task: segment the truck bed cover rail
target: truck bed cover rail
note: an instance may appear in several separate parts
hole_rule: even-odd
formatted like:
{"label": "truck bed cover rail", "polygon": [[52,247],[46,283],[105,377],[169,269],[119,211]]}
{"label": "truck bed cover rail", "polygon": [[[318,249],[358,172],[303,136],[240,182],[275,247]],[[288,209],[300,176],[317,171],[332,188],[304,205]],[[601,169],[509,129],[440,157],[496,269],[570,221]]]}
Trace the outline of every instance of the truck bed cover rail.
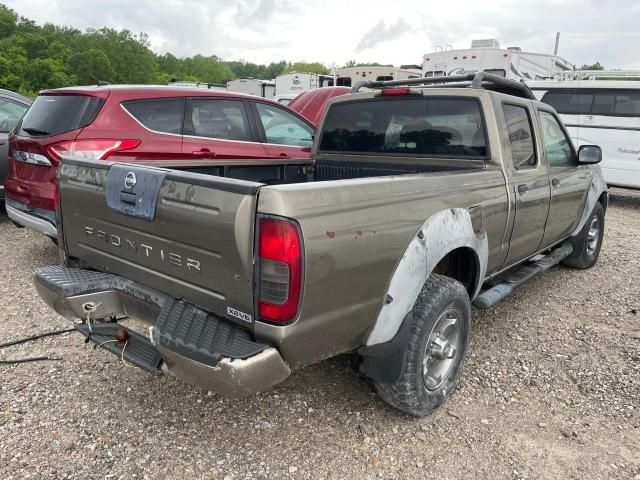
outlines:
{"label": "truck bed cover rail", "polygon": [[358,93],[361,88],[378,89],[393,87],[409,86],[440,87],[444,85],[448,87],[461,87],[490,90],[508,94],[532,100],[536,100],[535,96],[526,84],[508,79],[482,71],[473,74],[416,78],[403,80],[381,81],[372,81],[364,80],[356,83],[352,88],[350,93]]}

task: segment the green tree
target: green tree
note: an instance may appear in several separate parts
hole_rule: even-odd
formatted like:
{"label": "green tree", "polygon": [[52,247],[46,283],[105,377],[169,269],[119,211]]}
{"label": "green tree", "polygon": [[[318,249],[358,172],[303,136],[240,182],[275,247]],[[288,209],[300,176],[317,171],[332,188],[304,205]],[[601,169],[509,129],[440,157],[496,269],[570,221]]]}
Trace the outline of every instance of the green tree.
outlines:
{"label": "green tree", "polygon": [[52,59],[41,59],[39,58],[29,62],[24,70],[23,82],[21,86],[23,91],[36,92],[41,89],[63,87],[69,84],[69,78],[64,69],[64,65]]}
{"label": "green tree", "polygon": [[1,4],[0,5],[0,38],[5,38],[11,35],[16,31],[17,27],[16,25],[17,17],[16,13],[12,10]]}
{"label": "green tree", "polygon": [[70,56],[67,62],[70,71],[77,79],[81,84],[90,84],[95,83],[95,79],[108,81],[112,81],[116,75],[106,54],[100,50],[96,49],[91,49],[84,52],[76,53]]}
{"label": "green tree", "polygon": [[316,74],[329,74],[329,69],[324,64],[317,62],[310,63],[306,62],[297,62],[290,65],[285,69],[284,73],[293,72],[318,73]]}

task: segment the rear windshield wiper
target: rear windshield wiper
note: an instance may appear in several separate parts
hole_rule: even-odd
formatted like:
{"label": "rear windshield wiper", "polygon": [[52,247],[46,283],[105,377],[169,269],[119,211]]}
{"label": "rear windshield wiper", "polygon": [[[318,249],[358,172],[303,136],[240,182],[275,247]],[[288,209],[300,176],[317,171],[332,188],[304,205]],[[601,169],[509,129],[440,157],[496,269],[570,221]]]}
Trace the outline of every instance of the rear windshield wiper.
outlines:
{"label": "rear windshield wiper", "polygon": [[51,132],[44,130],[32,127],[22,127],[22,130],[32,135],[49,135]]}

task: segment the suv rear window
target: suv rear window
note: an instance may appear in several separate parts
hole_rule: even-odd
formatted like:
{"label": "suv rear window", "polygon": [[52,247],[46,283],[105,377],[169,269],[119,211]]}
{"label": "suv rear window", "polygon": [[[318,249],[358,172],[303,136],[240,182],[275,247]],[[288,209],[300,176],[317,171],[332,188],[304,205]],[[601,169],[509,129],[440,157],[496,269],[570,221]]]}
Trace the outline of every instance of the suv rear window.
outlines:
{"label": "suv rear window", "polygon": [[428,98],[420,97],[412,99],[377,99],[336,104],[331,106],[327,114],[320,143],[320,151],[328,152],[371,153],[469,157],[486,157],[488,153],[483,118],[479,103],[476,99],[466,98]]}
{"label": "suv rear window", "polygon": [[176,134],[182,134],[182,128],[184,104],[184,98],[162,98],[162,99],[127,101],[121,104],[125,109],[130,114],[147,129],[158,132]]}
{"label": "suv rear window", "polygon": [[20,135],[53,136],[87,126],[94,120],[104,102],[101,98],[82,95],[39,95],[25,115],[20,126]]}

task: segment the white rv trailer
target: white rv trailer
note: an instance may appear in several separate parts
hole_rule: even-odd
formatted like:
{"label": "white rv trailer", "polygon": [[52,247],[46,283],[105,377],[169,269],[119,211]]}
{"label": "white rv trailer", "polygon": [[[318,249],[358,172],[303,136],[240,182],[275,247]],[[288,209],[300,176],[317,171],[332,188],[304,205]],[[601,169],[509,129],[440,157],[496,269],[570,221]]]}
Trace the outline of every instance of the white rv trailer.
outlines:
{"label": "white rv trailer", "polygon": [[473,40],[470,49],[452,49],[450,45],[444,48],[437,47],[435,51],[424,55],[422,73],[424,77],[459,75],[474,73],[485,70],[490,73],[518,81],[552,79],[556,73],[574,70],[574,66],[562,58],[556,55],[528,52],[523,51],[518,47],[500,48],[499,40],[493,39]]}
{"label": "white rv trailer", "polygon": [[226,85],[227,90],[232,92],[243,93],[262,97],[272,99],[275,94],[275,82],[257,79],[247,78],[245,79],[237,79],[228,81]]}
{"label": "white rv trailer", "polygon": [[418,68],[414,69],[402,68],[398,68],[391,66],[362,66],[358,67],[353,67],[338,69],[335,72],[337,86],[345,86],[350,87],[354,85],[359,81],[365,80],[378,81],[403,80],[413,78],[422,78],[422,71]]}
{"label": "white rv trailer", "polygon": [[178,81],[174,81],[167,84],[170,86],[182,87],[191,88],[199,88],[220,91],[226,91],[227,87],[222,84],[204,83],[198,82]]}
{"label": "white rv trailer", "polygon": [[275,95],[292,94],[314,89],[333,85],[333,76],[312,73],[293,72],[280,75],[275,79]]}
{"label": "white rv trailer", "polygon": [[640,81],[600,80],[568,80],[557,81],[526,82],[536,97],[553,106],[560,115],[576,147],[586,144],[598,145],[603,149],[603,159],[601,165],[606,182],[610,185],[631,188],[640,188]]}

